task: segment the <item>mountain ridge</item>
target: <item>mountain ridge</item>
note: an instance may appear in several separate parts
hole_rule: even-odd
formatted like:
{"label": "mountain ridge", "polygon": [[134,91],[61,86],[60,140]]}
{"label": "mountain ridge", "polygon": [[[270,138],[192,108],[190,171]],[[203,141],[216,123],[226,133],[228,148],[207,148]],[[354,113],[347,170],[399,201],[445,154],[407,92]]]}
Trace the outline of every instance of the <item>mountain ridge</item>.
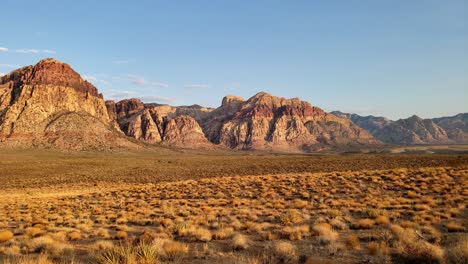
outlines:
{"label": "mountain ridge", "polygon": [[204,107],[196,104],[189,106],[173,106],[165,104],[145,103],[138,99],[130,98],[116,102],[112,100],[105,101],[103,96],[94,85],[84,79],[67,64],[51,58],[46,58],[33,65],[20,68],[0,77],[0,146],[25,146],[80,150],[91,149],[110,149],[115,147],[134,148],[150,145],[183,148],[207,149],[257,150],[296,152],[310,152],[331,149],[387,144],[423,144],[447,142],[465,142],[467,137],[467,116],[462,114],[456,117],[429,120],[416,117],[394,121],[379,117],[362,117],[358,115],[339,112],[326,112],[320,108],[298,98],[287,98],[274,96],[265,92],[260,92],[247,99],[233,95],[224,96],[218,108]]}
{"label": "mountain ridge", "polygon": [[417,144],[443,144],[468,143],[468,113],[462,113],[452,116],[424,119],[414,115],[393,121],[384,117],[372,116],[362,116],[355,114],[344,113],[339,111],[333,111],[334,114],[348,118],[359,126],[367,130],[375,137],[385,143],[390,144],[412,145]]}

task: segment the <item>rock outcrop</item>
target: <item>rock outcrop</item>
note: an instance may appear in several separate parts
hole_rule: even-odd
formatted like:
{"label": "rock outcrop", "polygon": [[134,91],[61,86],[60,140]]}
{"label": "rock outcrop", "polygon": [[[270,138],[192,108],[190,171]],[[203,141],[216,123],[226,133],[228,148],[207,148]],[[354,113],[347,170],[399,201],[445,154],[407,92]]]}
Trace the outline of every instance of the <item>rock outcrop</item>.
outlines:
{"label": "rock outcrop", "polygon": [[106,101],[106,105],[111,119],[116,122],[118,127],[128,136],[152,144],[162,142],[163,145],[184,148],[200,148],[209,149],[214,148],[214,145],[206,139],[201,128],[195,118],[203,118],[210,109],[197,106],[188,106],[174,107],[166,105],[150,104],[145,104],[138,99],[133,98],[123,100],[116,103],[112,101]]}
{"label": "rock outcrop", "polygon": [[318,145],[325,147],[343,145],[355,145],[377,143],[379,142],[362,129],[355,125],[347,119],[342,118],[326,113],[321,109],[297,98],[289,99],[277,97],[261,92],[246,101],[237,97],[225,97],[220,108],[213,111],[208,119],[200,120],[207,136],[212,142],[234,149],[275,150],[285,150],[289,151],[306,150]]}
{"label": "rock outcrop", "polygon": [[[26,147],[35,146],[53,147],[71,149],[108,148],[131,144],[111,129],[109,116],[102,96],[92,84],[84,80],[68,65],[53,59],[44,59],[35,65],[22,68],[12,72],[0,78],[0,141],[3,145],[22,146]],[[70,138],[74,134],[81,138],[87,138],[87,140],[65,142],[65,138]]]}

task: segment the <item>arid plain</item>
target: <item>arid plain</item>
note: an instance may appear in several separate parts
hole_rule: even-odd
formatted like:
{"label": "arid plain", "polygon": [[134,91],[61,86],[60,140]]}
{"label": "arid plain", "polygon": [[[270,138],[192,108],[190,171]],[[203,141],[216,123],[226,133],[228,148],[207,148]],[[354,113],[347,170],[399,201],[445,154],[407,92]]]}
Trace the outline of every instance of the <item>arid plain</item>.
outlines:
{"label": "arid plain", "polygon": [[0,157],[2,191],[0,195],[0,263],[268,263],[466,263],[468,246],[466,201],[468,197],[468,154],[366,154],[292,155],[249,152],[225,152],[181,151],[161,148],[156,151],[130,152],[88,152],[68,153],[36,150],[20,151],[1,150]]}

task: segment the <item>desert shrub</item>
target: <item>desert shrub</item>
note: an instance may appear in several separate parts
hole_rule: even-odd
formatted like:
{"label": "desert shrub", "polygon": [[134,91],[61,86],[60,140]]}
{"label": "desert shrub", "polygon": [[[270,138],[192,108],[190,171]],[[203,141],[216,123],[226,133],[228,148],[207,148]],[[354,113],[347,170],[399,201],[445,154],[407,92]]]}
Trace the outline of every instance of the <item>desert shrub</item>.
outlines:
{"label": "desert shrub", "polygon": [[272,252],[276,258],[284,263],[291,263],[296,261],[297,259],[297,251],[296,247],[292,244],[288,242],[283,241],[279,241],[275,243],[274,243],[272,248]]}
{"label": "desert shrub", "polygon": [[200,227],[198,228],[197,228],[192,231],[192,235],[199,241],[203,242],[207,242],[211,241],[212,237],[212,235],[211,231],[205,228]]}
{"label": "desert shrub", "polygon": [[396,249],[394,256],[395,261],[399,263],[443,263],[444,259],[444,251],[440,246],[434,245],[422,240],[405,240],[397,244]]}
{"label": "desert shrub", "polygon": [[117,231],[115,237],[115,239],[119,240],[123,240],[128,238],[128,236],[127,232],[123,231]]}
{"label": "desert shrub", "polygon": [[234,228],[230,227],[224,227],[226,228],[222,228],[215,231],[213,235],[214,239],[219,240],[225,239],[229,237],[233,234],[234,230]]}
{"label": "desert shrub", "polygon": [[130,264],[137,263],[136,261],[136,257],[135,250],[130,246],[132,245],[124,244],[126,245],[121,244],[121,245],[111,248],[102,252],[98,257],[98,262],[101,264]]}
{"label": "desert shrub", "polygon": [[360,241],[358,236],[354,235],[349,235],[346,239],[346,247],[349,249],[359,249],[360,247]]}
{"label": "desert shrub", "polygon": [[451,222],[447,224],[446,223],[446,227],[448,231],[449,232],[462,232],[466,229],[463,226],[455,222]]}
{"label": "desert shrub", "polygon": [[302,216],[300,212],[294,209],[290,209],[292,210],[289,210],[280,216],[280,220],[279,218],[281,224],[286,225],[296,224],[302,222],[303,220]]}
{"label": "desert shrub", "polygon": [[353,227],[357,229],[370,229],[374,225],[375,221],[371,219],[365,218],[366,219],[361,219],[354,223]]}
{"label": "desert shrub", "polygon": [[249,246],[249,242],[247,237],[241,234],[235,234],[232,240],[232,245],[233,249],[238,250],[247,249]]}
{"label": "desert shrub", "polygon": [[381,241],[379,242],[373,241],[368,244],[368,251],[370,255],[380,255],[387,254],[389,251],[387,244],[385,242]]}
{"label": "desert shrub", "polygon": [[464,263],[468,263],[468,235],[464,235],[464,236],[460,238],[460,240],[449,246],[446,253],[446,257],[449,263],[453,264]]}
{"label": "desert shrub", "polygon": [[71,241],[73,241],[80,240],[82,237],[81,233],[76,231],[72,231],[67,234],[67,238]]}
{"label": "desert shrub", "polygon": [[188,253],[189,249],[187,245],[186,244],[175,241],[166,241],[166,242],[162,244],[162,248],[164,256],[171,259],[174,259],[184,255]]}
{"label": "desert shrub", "polygon": [[37,227],[31,227],[26,229],[26,235],[30,237],[37,237],[41,236],[45,234],[45,231]]}
{"label": "desert shrub", "polygon": [[112,241],[106,240],[99,240],[93,243],[92,248],[99,251],[102,250],[109,250],[113,248],[114,247],[114,243]]}
{"label": "desert shrub", "polygon": [[314,230],[317,236],[318,234],[319,241],[323,243],[329,243],[337,240],[339,236],[339,234],[333,230],[331,225],[327,223],[319,223],[314,225],[312,229]]}
{"label": "desert shrub", "polygon": [[5,242],[13,238],[14,236],[14,234],[10,231],[6,230],[4,231],[0,231],[0,243]]}
{"label": "desert shrub", "polygon": [[386,225],[390,223],[390,221],[388,217],[386,216],[381,215],[376,217],[375,222],[378,225]]}

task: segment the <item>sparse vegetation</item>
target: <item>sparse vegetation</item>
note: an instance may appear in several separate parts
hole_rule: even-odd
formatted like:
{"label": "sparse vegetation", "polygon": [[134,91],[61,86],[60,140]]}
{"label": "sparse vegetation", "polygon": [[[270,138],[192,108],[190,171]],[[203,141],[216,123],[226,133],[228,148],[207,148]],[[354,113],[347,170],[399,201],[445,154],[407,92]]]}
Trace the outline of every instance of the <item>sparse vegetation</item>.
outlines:
{"label": "sparse vegetation", "polygon": [[[206,164],[189,154],[193,159],[139,156],[143,161],[130,160],[136,164],[126,163],[126,172],[108,156],[114,169],[102,168],[99,159],[76,176],[76,168],[70,171],[65,178],[53,173],[47,177],[43,174],[49,167],[16,178],[11,175],[24,173],[21,166],[14,162],[3,156],[0,162],[6,173],[1,175],[5,188],[0,197],[0,263],[126,263],[273,263],[279,261],[285,263],[341,263],[349,260],[369,259],[376,263],[385,258],[401,262],[436,262],[462,263],[467,259],[466,244],[466,201],[468,197],[468,168],[465,156],[446,156],[443,164],[442,157],[435,155],[432,161],[421,156],[421,165],[402,166],[414,156],[405,156],[400,167],[396,166],[401,156],[346,156],[324,157],[286,156],[297,170],[277,167],[267,160],[276,156],[257,156],[251,159],[244,156],[198,158],[211,160],[205,169],[199,164]],[[85,158],[72,156],[61,157],[69,160],[64,167],[81,167]],[[222,170],[211,164],[237,159],[238,163],[247,162],[237,168],[228,164]],[[165,165],[174,170],[174,177],[162,178],[163,173],[169,173]],[[60,171],[62,167],[52,162],[48,166]],[[247,165],[255,169],[250,171],[251,176],[235,176],[247,174]],[[309,163],[315,159],[315,168],[325,172],[316,172]],[[332,164],[333,171],[324,168],[323,163]],[[116,178],[112,181],[107,180],[114,174]],[[157,167],[162,170],[152,175]]]}

